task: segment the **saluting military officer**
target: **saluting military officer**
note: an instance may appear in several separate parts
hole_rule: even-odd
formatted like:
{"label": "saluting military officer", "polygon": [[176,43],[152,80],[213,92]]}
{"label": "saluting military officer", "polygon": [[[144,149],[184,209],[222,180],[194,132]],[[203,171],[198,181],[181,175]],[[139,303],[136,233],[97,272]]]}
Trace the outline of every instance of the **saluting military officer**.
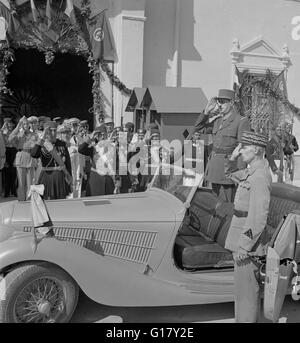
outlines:
{"label": "saluting military officer", "polygon": [[244,131],[250,130],[250,125],[248,119],[240,115],[235,108],[235,93],[233,90],[225,89],[220,89],[217,97],[212,99],[212,107],[216,107],[211,109],[208,107],[199,117],[195,126],[196,129],[204,124],[210,126],[213,124],[212,133],[213,147],[207,163],[205,174],[205,179],[212,184],[213,192],[221,199],[228,202],[232,202],[234,198],[235,188],[234,183],[225,176],[224,171],[225,162],[238,144],[238,142],[241,138]]}
{"label": "saluting military officer", "polygon": [[[235,316],[236,322],[257,322],[259,318],[260,306],[260,298],[259,285],[254,274],[258,269],[248,255],[264,255],[264,246],[267,242],[267,234],[266,225],[269,209],[270,196],[272,179],[268,162],[264,157],[268,140],[268,136],[251,132],[244,132],[241,142],[234,151],[226,164],[225,174],[232,180],[238,184],[234,202],[234,212],[232,220],[225,243],[225,248],[233,251],[233,257],[235,262],[234,267]],[[248,164],[248,168],[243,170],[234,171],[236,168],[235,161],[240,154],[243,161]]]}

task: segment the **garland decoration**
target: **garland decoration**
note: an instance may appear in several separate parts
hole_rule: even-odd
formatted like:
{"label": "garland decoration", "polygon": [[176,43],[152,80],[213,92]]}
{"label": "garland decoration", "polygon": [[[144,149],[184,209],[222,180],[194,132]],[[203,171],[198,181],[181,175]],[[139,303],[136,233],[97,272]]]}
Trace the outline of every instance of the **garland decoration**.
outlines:
{"label": "garland decoration", "polygon": [[101,77],[100,69],[99,65],[93,57],[91,53],[87,59],[89,69],[89,73],[92,74],[93,82],[92,88],[93,102],[93,107],[88,111],[94,113],[97,117],[98,118],[100,116],[104,118],[105,114],[104,113],[104,108],[103,97],[100,85]]}
{"label": "garland decoration", "polygon": [[1,42],[0,45],[0,94],[12,94],[12,91],[8,88],[7,87],[7,76],[9,72],[8,68],[12,65],[15,59],[13,49],[10,48],[7,42]]}
{"label": "garland decoration", "polygon": [[104,71],[110,80],[111,83],[118,88],[120,92],[124,93],[126,96],[130,96],[132,92],[132,90],[126,87],[124,83],[122,83],[118,77],[114,75],[107,62],[102,62],[101,65],[102,70]]}
{"label": "garland decoration", "polygon": [[11,12],[18,25],[18,28],[11,42],[0,43],[0,95],[12,92],[6,87],[7,81],[8,69],[14,61],[14,49],[20,48],[25,49],[36,49],[45,55],[45,63],[49,65],[54,61],[56,53],[71,53],[82,57],[86,59],[93,82],[92,86],[93,106],[89,111],[99,117],[105,117],[105,111],[104,96],[101,89],[101,83],[104,79],[101,70],[105,72],[113,85],[122,93],[129,97],[132,91],[114,74],[106,61],[97,62],[93,57],[92,52],[87,39],[90,39],[86,35],[86,24],[90,22],[91,10],[91,0],[81,0],[80,8],[74,6],[76,21],[72,23],[69,19],[63,12],[61,2],[53,2],[51,6],[51,18],[47,17],[46,8],[46,0],[37,2],[39,15],[35,21],[32,16],[32,10],[29,1],[17,6],[17,0],[9,0]]}

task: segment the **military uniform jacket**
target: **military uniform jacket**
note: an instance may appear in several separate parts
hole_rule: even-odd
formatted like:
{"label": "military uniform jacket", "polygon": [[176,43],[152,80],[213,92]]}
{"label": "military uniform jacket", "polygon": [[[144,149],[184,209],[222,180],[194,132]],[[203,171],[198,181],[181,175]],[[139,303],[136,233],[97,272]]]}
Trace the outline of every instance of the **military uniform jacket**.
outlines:
{"label": "military uniform jacket", "polygon": [[[34,158],[40,158],[41,160],[42,167],[47,168],[52,168],[59,167],[58,163],[56,161],[52,156],[51,154],[45,147],[38,144],[34,144],[36,145],[31,149],[31,156]],[[71,176],[71,164],[68,149],[65,142],[62,141],[57,139],[53,144],[57,152],[60,156],[66,167]]]}
{"label": "military uniform jacket", "polygon": [[[233,182],[225,176],[224,170],[225,168],[225,162],[238,144],[244,131],[250,131],[250,125],[248,120],[246,117],[242,117],[233,110],[230,115],[225,119],[221,117],[215,120],[213,125],[212,134],[213,148],[209,158],[205,174],[206,180],[217,184],[232,184]],[[208,121],[208,115],[203,115],[203,121]],[[197,119],[199,123],[201,120]]]}
{"label": "military uniform jacket", "polygon": [[238,183],[238,186],[234,202],[234,209],[238,212],[243,212],[246,214],[241,217],[234,214],[232,220],[225,243],[225,248],[235,252],[240,248],[250,252],[256,244],[261,234],[265,228],[268,216],[272,178],[267,160],[264,159],[253,162],[249,168],[233,172],[234,166],[230,160],[226,165],[226,174],[233,182]]}

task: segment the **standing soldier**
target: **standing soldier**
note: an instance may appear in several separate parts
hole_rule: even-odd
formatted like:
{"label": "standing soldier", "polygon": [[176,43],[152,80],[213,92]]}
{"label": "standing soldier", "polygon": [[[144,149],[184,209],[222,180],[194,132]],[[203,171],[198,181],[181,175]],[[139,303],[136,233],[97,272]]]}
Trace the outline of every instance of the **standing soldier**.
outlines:
{"label": "standing soldier", "polygon": [[14,128],[14,124],[11,118],[4,118],[4,124],[2,128],[3,137],[5,142],[6,152],[6,159],[3,171],[4,187],[4,197],[8,197],[11,195],[17,197],[17,175],[16,168],[14,164],[17,151],[16,147],[11,143],[9,141],[9,137],[12,132]]}
{"label": "standing soldier", "polygon": [[283,145],[284,159],[285,180],[288,184],[293,182],[294,172],[294,164],[295,162],[294,157],[294,153],[298,151],[299,150],[299,146],[296,138],[292,133],[292,124],[286,123],[285,126],[284,147]]}
{"label": "standing soldier", "polygon": [[107,129],[108,138],[109,136],[110,138],[112,131],[113,133],[114,127],[114,122],[109,120],[110,119],[106,120],[105,121],[105,125]]}
{"label": "standing soldier", "polygon": [[[227,163],[225,172],[227,177],[231,178],[238,186],[234,202],[234,209],[232,221],[229,229],[225,244],[225,248],[233,252],[234,263],[234,283],[235,305],[235,316],[236,322],[257,322],[259,318],[260,306],[260,288],[255,276],[255,274],[258,270],[257,266],[250,259],[249,255],[264,255],[263,244],[266,244],[266,225],[268,214],[272,179],[267,160],[264,157],[268,140],[267,136],[250,132],[244,132],[241,142],[233,152]],[[237,170],[235,161],[240,154],[244,162],[248,164],[248,168],[243,170]]]}
{"label": "standing soldier", "polygon": [[52,121],[45,123],[43,135],[37,142],[31,151],[31,156],[34,158],[40,158],[42,166],[38,181],[39,184],[44,184],[45,188],[44,195],[44,199],[64,199],[70,194],[72,182],[70,158],[67,147],[65,142],[57,139],[57,124]]}
{"label": "standing soldier", "polygon": [[[124,175],[120,175],[120,193],[126,193],[131,192],[135,190],[137,186],[137,179],[138,178],[133,175],[131,175],[128,169],[129,162],[131,158],[137,152],[133,151],[132,147],[130,143],[132,139],[133,135],[134,128],[134,124],[130,122],[127,122],[124,126],[122,131],[124,136],[123,135],[124,139],[118,143],[122,143],[121,145],[119,144],[118,157],[121,157],[121,163],[125,163],[127,171],[128,172]],[[125,167],[124,170],[125,172]]]}
{"label": "standing soldier", "polygon": [[283,132],[281,125],[274,130],[271,131],[271,138],[268,142],[266,149],[266,157],[269,163],[270,168],[272,172],[272,181],[275,182],[282,182],[283,180],[284,173],[283,172],[283,163],[281,166],[281,161],[283,162]]}
{"label": "standing soldier", "polygon": [[86,196],[93,196],[100,195],[113,194],[114,190],[114,182],[113,178],[115,173],[114,167],[115,163],[115,148],[113,144],[107,138],[107,130],[105,124],[100,124],[91,135],[91,137],[87,136],[84,142],[78,146],[78,153],[91,157],[92,161],[92,165],[86,191]]}
{"label": "standing soldier", "polygon": [[233,90],[225,89],[219,89],[218,97],[214,98],[215,102],[212,102],[212,108],[207,107],[204,113],[199,116],[196,126],[196,128],[200,125],[206,124],[210,126],[213,121],[212,136],[213,144],[211,153],[209,157],[205,174],[205,179],[212,184],[213,193],[215,193],[221,200],[228,202],[232,202],[234,198],[235,188],[234,183],[225,176],[224,170],[226,161],[237,145],[245,130],[250,130],[250,125],[248,119],[240,116],[234,106],[235,100],[235,93]]}
{"label": "standing soldier", "polygon": [[78,129],[80,121],[78,118],[72,118],[64,122],[71,127],[71,133],[70,144],[68,147],[71,162],[71,166],[73,182],[72,186],[73,192],[70,196],[76,198],[78,197],[78,193],[79,179],[78,180],[80,166],[79,168],[79,157],[78,148],[79,144],[78,139]]}
{"label": "standing soldier", "polygon": [[[134,187],[134,191],[136,192],[140,192],[145,191],[144,187],[141,187],[141,183],[142,177],[141,171],[143,160],[145,156],[148,156],[148,147],[144,139],[146,131],[143,129],[138,129],[136,134],[135,135],[135,139],[131,141],[130,148],[131,149],[129,149],[132,154],[130,158],[129,165],[129,172],[131,173],[132,183]],[[138,154],[137,158],[133,157]]]}
{"label": "standing soldier", "polygon": [[[28,121],[31,133],[35,134],[34,135],[34,138],[36,141],[33,141],[32,146],[34,146],[37,141],[39,139],[40,135],[38,131],[38,117],[34,116],[30,116],[28,119]],[[37,161],[37,165],[34,169],[34,176],[33,183],[36,183],[38,179],[41,169],[41,162],[39,158]]]}
{"label": "standing soldier", "polygon": [[25,116],[21,118],[16,127],[12,132],[9,137],[9,142],[13,144],[18,150],[15,161],[15,165],[17,169],[18,181],[18,200],[25,201],[30,188],[33,183],[36,168],[38,164],[36,160],[37,159],[33,159],[30,153],[31,149],[34,145],[38,139],[38,134],[30,131],[29,122]]}

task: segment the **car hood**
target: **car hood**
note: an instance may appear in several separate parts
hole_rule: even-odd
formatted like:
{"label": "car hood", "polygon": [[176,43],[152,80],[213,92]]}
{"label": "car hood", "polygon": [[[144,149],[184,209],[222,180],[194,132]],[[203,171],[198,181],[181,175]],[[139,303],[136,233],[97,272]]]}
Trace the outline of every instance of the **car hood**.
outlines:
{"label": "car hood", "polygon": [[[53,223],[69,223],[106,222],[174,222],[176,218],[176,214],[184,208],[182,202],[170,194],[157,189],[141,193],[124,194],[116,195],[92,197],[78,199],[56,200],[46,201],[47,210]],[[23,224],[32,222],[30,201],[23,202],[13,201],[12,202],[1,204],[0,209],[1,220],[2,224],[13,225]]]}

